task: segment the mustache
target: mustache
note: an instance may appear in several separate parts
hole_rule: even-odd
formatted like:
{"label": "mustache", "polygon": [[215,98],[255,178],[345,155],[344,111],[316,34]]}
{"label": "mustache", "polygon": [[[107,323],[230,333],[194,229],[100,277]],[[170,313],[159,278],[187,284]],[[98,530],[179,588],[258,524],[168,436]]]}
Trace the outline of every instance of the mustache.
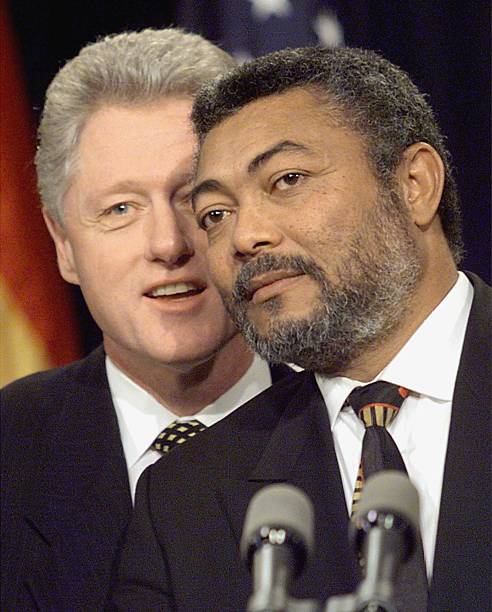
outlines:
{"label": "mustache", "polygon": [[312,277],[319,282],[324,282],[324,274],[321,268],[312,259],[301,256],[291,256],[267,254],[263,254],[243,265],[235,281],[231,298],[235,302],[241,302],[248,301],[252,295],[251,280],[255,277],[266,272],[283,271],[293,271],[308,275]]}

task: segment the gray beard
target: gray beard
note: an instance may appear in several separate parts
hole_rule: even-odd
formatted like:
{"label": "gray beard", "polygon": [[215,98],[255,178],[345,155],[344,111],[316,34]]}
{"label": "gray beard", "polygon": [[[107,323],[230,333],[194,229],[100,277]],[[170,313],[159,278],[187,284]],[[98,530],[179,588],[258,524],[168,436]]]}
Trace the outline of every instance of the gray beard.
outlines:
{"label": "gray beard", "polygon": [[[398,326],[407,311],[409,302],[422,275],[422,263],[415,243],[408,230],[408,214],[404,204],[395,192],[387,192],[380,199],[361,230],[343,251],[336,270],[337,285],[329,280],[323,270],[313,259],[299,256],[282,256],[266,253],[245,264],[238,275],[232,296],[224,296],[225,304],[234,322],[241,331],[251,348],[270,363],[290,362],[307,369],[327,375],[339,373],[366,351],[377,349]],[[309,318],[276,321],[276,312],[281,309],[282,296],[269,300],[264,306],[271,315],[268,328],[262,336],[247,316],[251,279],[262,272],[287,269],[301,272],[313,278],[320,286],[320,295]]]}

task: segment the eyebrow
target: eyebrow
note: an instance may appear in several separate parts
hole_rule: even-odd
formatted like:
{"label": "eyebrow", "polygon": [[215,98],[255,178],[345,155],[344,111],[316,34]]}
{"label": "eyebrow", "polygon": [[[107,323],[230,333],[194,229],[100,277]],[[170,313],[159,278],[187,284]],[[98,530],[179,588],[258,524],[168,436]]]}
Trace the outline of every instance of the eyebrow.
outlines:
{"label": "eyebrow", "polygon": [[287,151],[298,151],[307,152],[308,148],[304,145],[287,140],[280,142],[269,149],[259,154],[249,163],[247,171],[251,174],[257,171],[260,167],[274,156],[279,153]]}
{"label": "eyebrow", "polygon": [[207,179],[194,187],[191,191],[190,196],[193,210],[195,210],[196,199],[199,194],[219,191],[223,185],[219,181],[212,179]]}
{"label": "eyebrow", "polygon": [[[128,192],[135,193],[140,193],[143,191],[141,181],[137,179],[124,179],[108,185],[101,190],[94,192],[93,197],[95,200],[116,194]],[[179,186],[175,191],[192,184],[194,176],[193,172],[187,171],[181,171],[167,178],[169,183],[174,183]]]}
{"label": "eyebrow", "polygon": [[123,180],[108,185],[102,190],[98,194],[98,196],[102,196],[111,195],[112,193],[125,192],[132,192],[137,191],[139,186],[139,182],[131,179]]}
{"label": "eyebrow", "polygon": [[[248,164],[247,171],[248,174],[253,174],[264,164],[274,156],[282,152],[289,151],[299,151],[306,152],[310,150],[304,145],[287,140],[284,140],[263,152],[259,154]],[[220,181],[213,179],[207,179],[195,186],[191,192],[191,200],[193,209],[195,210],[196,199],[200,194],[220,191],[223,187]]]}

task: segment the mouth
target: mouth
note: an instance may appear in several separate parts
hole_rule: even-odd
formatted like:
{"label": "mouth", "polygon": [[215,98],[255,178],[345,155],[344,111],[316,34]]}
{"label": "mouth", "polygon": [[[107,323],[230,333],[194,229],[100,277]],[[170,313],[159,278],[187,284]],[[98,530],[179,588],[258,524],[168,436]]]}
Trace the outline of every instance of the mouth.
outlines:
{"label": "mouth", "polygon": [[260,275],[252,279],[248,294],[248,300],[255,304],[261,303],[279,294],[285,289],[298,281],[300,277],[304,276],[304,273],[292,270],[279,270]]}
{"label": "mouth", "polygon": [[180,283],[175,283],[157,286],[144,294],[147,297],[154,299],[169,299],[173,300],[191,297],[202,293],[207,288],[204,286],[198,286],[197,284],[190,282],[178,282]]}

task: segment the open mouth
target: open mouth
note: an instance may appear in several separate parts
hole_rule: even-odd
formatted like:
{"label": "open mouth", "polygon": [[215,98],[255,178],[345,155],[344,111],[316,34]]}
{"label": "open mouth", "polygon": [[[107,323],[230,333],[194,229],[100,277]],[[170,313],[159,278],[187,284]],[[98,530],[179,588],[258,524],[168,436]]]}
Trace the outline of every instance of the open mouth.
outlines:
{"label": "open mouth", "polygon": [[155,288],[152,291],[145,293],[145,296],[154,299],[179,299],[186,298],[198,295],[204,291],[206,287],[198,287],[192,283],[178,283],[174,284],[163,285]]}

